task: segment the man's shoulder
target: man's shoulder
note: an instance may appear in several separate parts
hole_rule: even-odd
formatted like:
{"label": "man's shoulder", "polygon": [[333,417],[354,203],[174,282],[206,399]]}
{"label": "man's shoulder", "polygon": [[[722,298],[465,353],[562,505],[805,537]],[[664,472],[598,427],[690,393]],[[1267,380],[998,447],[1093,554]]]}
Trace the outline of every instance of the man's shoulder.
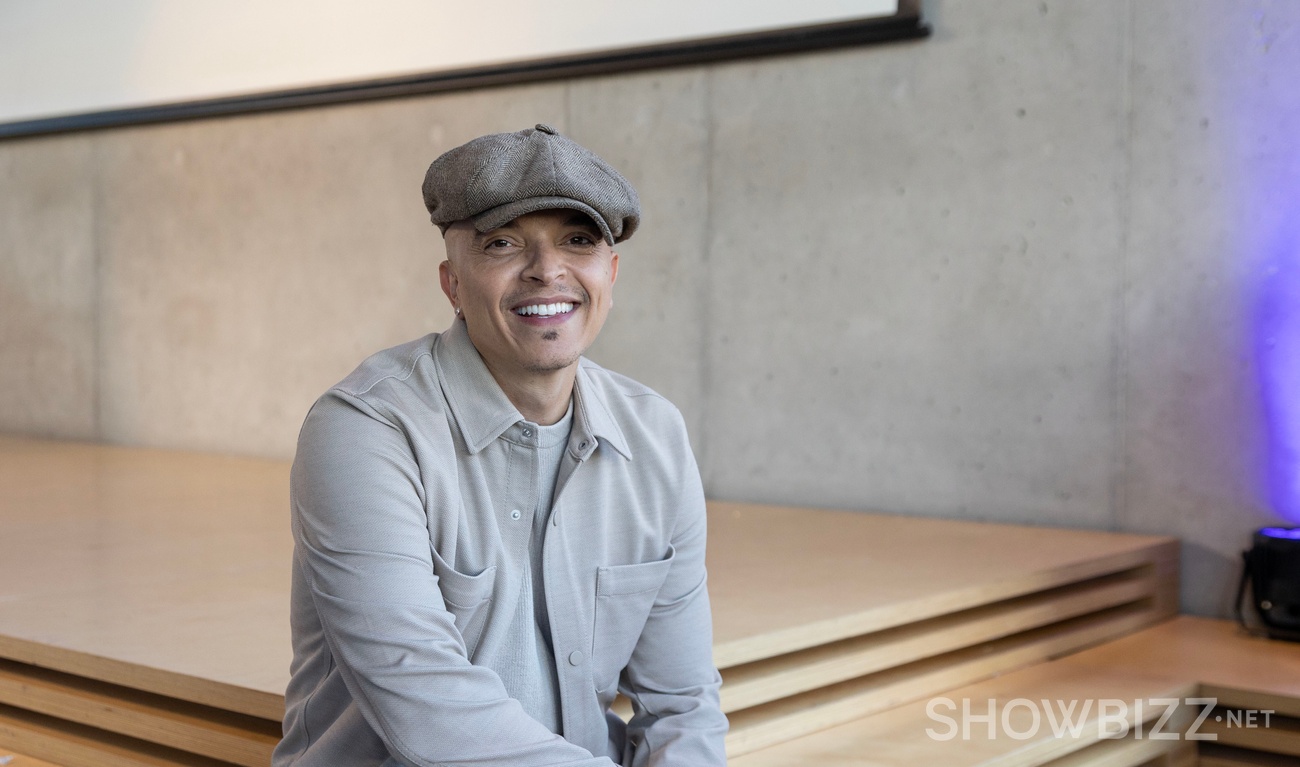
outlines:
{"label": "man's shoulder", "polygon": [[388,433],[386,429],[375,431],[369,428],[375,422],[398,429],[409,436],[418,433],[427,437],[444,419],[429,416],[442,406],[435,394],[440,390],[435,376],[429,370],[432,351],[437,341],[437,334],[430,335],[382,350],[369,356],[344,378],[321,394],[309,409],[299,434],[298,453],[340,449],[352,450],[372,439],[382,439],[379,435]]}
{"label": "man's shoulder", "polygon": [[597,395],[606,405],[616,420],[623,421],[631,420],[643,423],[659,424],[676,429],[683,428],[683,419],[677,407],[668,399],[653,389],[628,376],[605,368],[583,356],[580,361],[579,370],[584,379],[584,385],[595,391]]}
{"label": "man's shoulder", "polygon": [[607,369],[586,357],[581,357],[578,369],[586,376],[589,383],[597,387],[603,396],[638,401],[644,400],[647,406],[654,407],[658,406],[675,407],[665,397],[646,385],[626,375]]}
{"label": "man's shoulder", "polygon": [[379,351],[369,356],[347,376],[331,388],[329,392],[339,392],[356,398],[367,399],[373,396],[386,385],[414,385],[421,366],[432,362],[433,349],[439,337],[439,333],[431,333],[420,338]]}

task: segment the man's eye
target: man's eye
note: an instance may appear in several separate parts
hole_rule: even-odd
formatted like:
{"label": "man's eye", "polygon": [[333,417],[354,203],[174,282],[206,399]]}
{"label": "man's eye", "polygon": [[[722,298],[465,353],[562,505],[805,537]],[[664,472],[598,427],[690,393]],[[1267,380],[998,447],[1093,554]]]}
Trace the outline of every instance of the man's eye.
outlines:
{"label": "man's eye", "polygon": [[510,246],[510,241],[503,239],[496,239],[488,242],[485,246],[486,248],[495,249],[505,248]]}
{"label": "man's eye", "polygon": [[594,244],[594,240],[586,235],[575,235],[570,238],[570,244],[585,246],[589,246]]}

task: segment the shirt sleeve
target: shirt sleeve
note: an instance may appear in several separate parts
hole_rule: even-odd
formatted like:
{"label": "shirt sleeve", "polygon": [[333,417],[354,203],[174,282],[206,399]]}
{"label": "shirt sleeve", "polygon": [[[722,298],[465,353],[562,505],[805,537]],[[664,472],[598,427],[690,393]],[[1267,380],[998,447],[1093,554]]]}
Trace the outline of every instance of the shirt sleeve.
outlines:
{"label": "shirt sleeve", "polygon": [[451,764],[481,767],[548,765],[571,767],[613,767],[613,763],[559,737],[528,715],[491,669],[473,665],[440,590],[433,563],[419,471],[404,433],[360,399],[334,391],[317,402],[304,423],[292,472],[292,510],[297,566],[301,568],[333,659],[359,711],[398,763],[422,767]]}
{"label": "shirt sleeve", "polygon": [[719,690],[722,681],[712,659],[712,623],[705,566],[707,521],[704,495],[697,467],[683,430],[679,507],[672,543],[675,550],[674,562],[658,594],[636,646],[620,680],[620,690],[632,703],[634,713],[627,730],[630,757],[623,760],[628,767],[710,767],[726,765],[725,738],[729,723],[720,708]]}

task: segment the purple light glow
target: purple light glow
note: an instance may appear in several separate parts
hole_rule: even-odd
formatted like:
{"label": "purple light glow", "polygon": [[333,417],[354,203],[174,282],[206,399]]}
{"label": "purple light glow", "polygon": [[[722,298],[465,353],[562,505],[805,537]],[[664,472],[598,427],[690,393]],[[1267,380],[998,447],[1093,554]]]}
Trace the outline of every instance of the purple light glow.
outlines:
{"label": "purple light glow", "polygon": [[[1217,49],[1225,55],[1205,70],[1205,82],[1213,84],[1215,106],[1230,164],[1225,166],[1225,177],[1231,177],[1232,191],[1223,201],[1233,209],[1232,249],[1252,279],[1242,285],[1254,300],[1253,344],[1267,439],[1266,493],[1271,510],[1290,524],[1300,524],[1300,140],[1300,91],[1294,87],[1294,78],[1282,74],[1300,71],[1300,15],[1297,4],[1255,4],[1237,6],[1242,25],[1218,25],[1212,39],[1225,42],[1222,31],[1235,28],[1234,46]],[[1214,5],[1217,13],[1228,6]]]}
{"label": "purple light glow", "polygon": [[1300,528],[1270,527],[1260,528],[1259,532],[1266,537],[1278,539],[1300,540]]}
{"label": "purple light glow", "polygon": [[[1292,212],[1284,232],[1278,232],[1262,288],[1257,331],[1257,354],[1269,435],[1269,490],[1273,509],[1289,521],[1300,522],[1300,213]],[[1294,209],[1294,196],[1276,189],[1278,203]]]}

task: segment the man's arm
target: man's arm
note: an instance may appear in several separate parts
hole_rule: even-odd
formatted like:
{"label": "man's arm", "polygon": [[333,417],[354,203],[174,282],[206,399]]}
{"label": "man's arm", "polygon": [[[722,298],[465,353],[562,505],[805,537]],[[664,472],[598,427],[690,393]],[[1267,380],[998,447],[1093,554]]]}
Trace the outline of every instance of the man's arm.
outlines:
{"label": "man's arm", "polygon": [[719,707],[720,677],[712,661],[712,624],[704,561],[707,526],[705,503],[697,467],[688,445],[684,447],[679,513],[672,541],[675,552],[674,562],[658,595],[636,647],[620,681],[620,690],[633,704],[634,714],[627,731],[633,753],[627,767],[712,767],[726,765],[725,740],[728,724]]}
{"label": "man's arm", "polygon": [[562,765],[576,767],[612,767],[612,763],[558,737],[526,714],[492,670],[471,664],[462,638],[444,602],[434,570],[420,475],[404,435],[378,412],[357,399],[334,392],[317,402],[304,424],[293,469],[293,523],[298,565],[303,571],[331,653],[357,706],[395,759],[404,764],[423,767],[448,764],[500,767],[512,765]]}

